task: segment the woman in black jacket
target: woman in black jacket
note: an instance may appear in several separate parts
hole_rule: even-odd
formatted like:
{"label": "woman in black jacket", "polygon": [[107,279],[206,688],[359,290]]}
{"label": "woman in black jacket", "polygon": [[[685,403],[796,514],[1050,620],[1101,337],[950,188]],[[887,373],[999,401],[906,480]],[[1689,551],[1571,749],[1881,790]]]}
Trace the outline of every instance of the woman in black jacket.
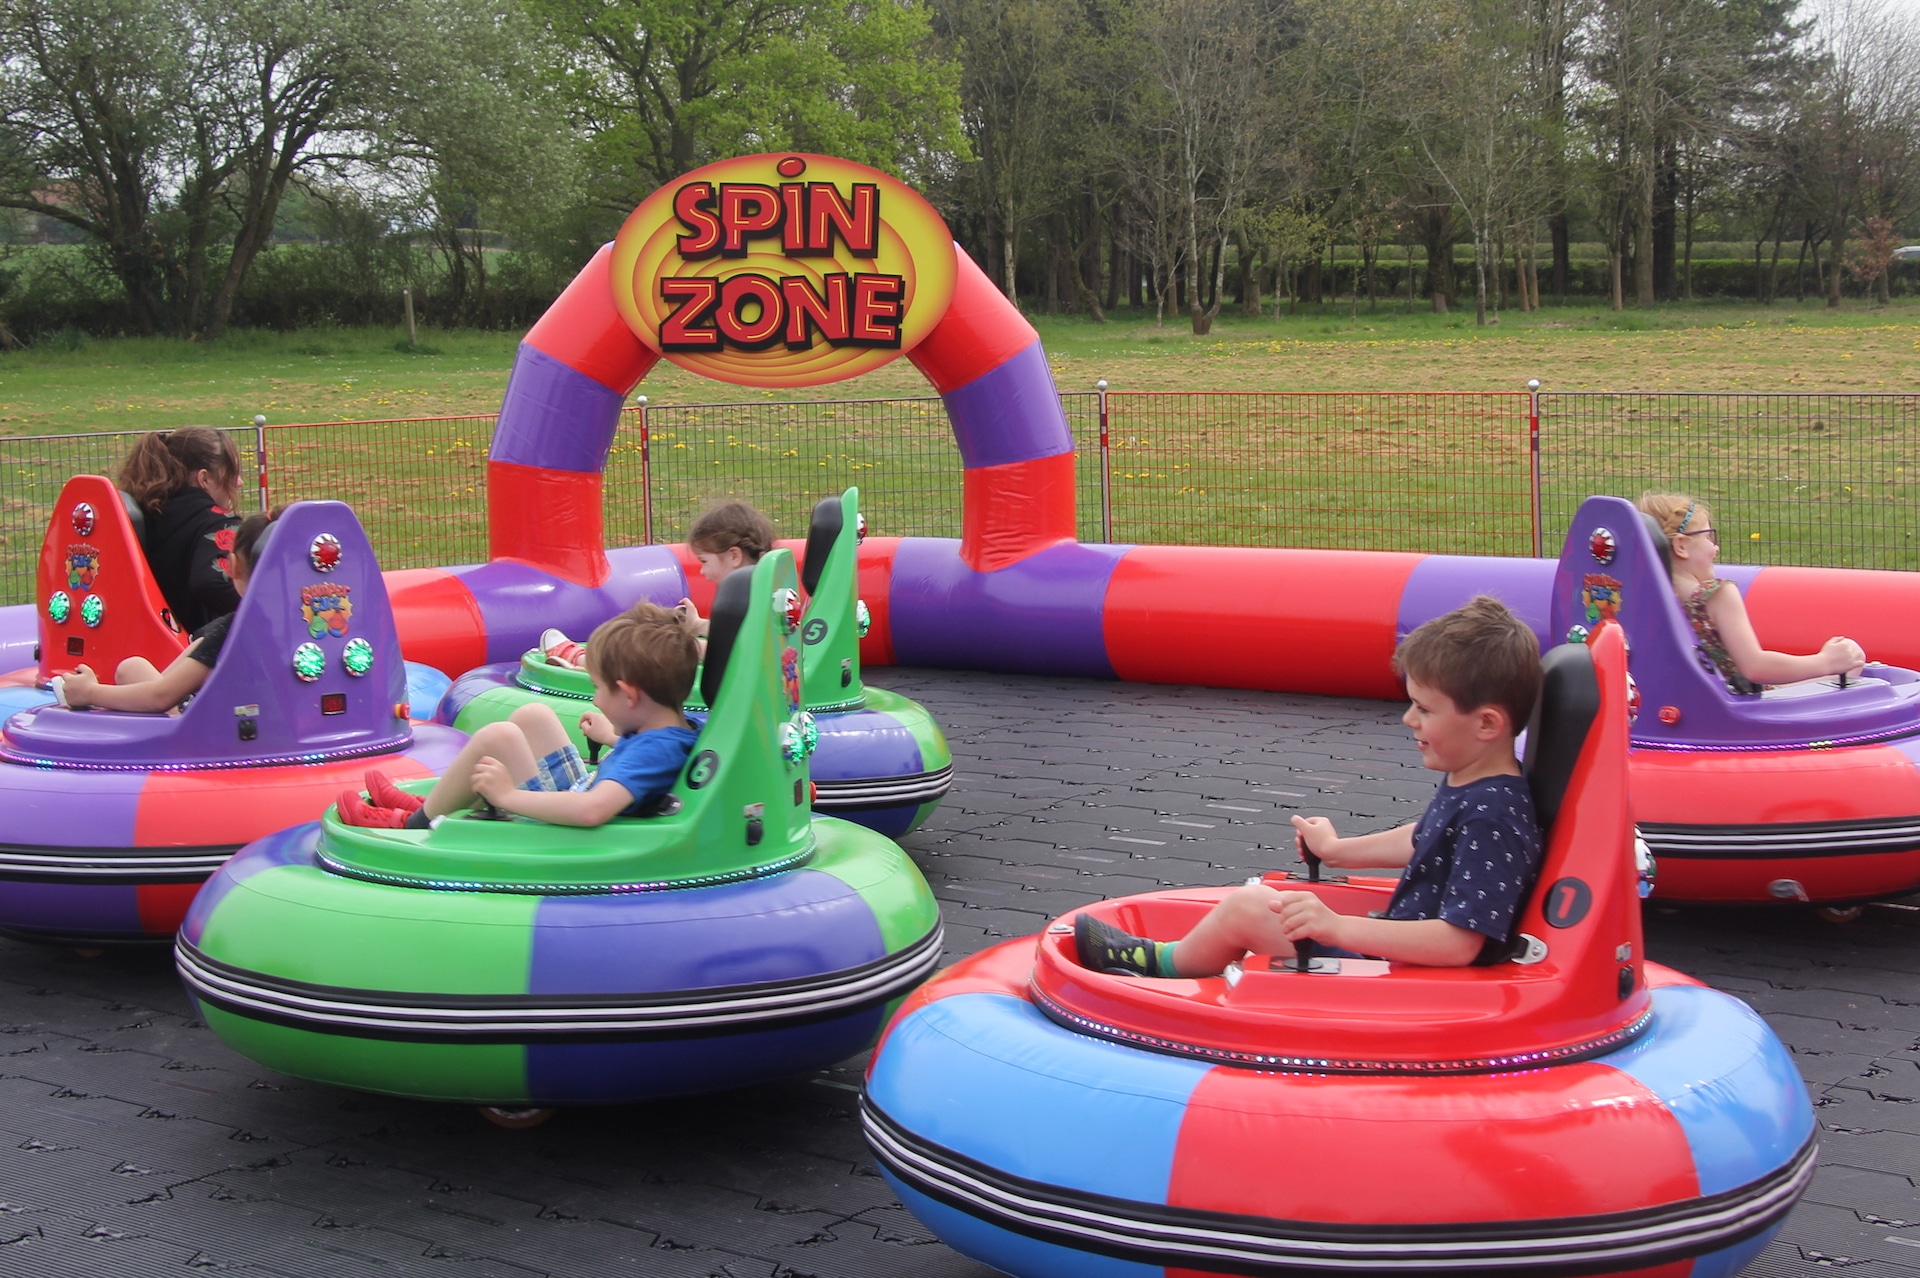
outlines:
{"label": "woman in black jacket", "polygon": [[227,568],[239,517],[231,512],[237,501],[242,466],[238,451],[228,434],[205,427],[195,426],[147,434],[123,463],[118,483],[146,514],[142,549],[176,623],[188,634],[199,630],[215,617],[231,613],[240,603]]}

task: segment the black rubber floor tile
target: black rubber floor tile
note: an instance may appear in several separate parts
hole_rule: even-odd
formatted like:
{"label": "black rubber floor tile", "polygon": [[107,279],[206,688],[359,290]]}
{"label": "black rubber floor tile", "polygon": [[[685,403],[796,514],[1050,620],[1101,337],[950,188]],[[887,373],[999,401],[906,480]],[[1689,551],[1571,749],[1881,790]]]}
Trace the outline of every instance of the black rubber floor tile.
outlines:
{"label": "black rubber floor tile", "polygon": [[1820,1253],[1809,1254],[1796,1246],[1776,1239],[1742,1273],[1742,1278],[1802,1278],[1844,1270],[1849,1278],[1892,1278],[1895,1274],[1903,1278],[1915,1271],[1902,1267],[1884,1265],[1869,1259],[1847,1258],[1843,1261]]}
{"label": "black rubber floor tile", "polygon": [[1882,1171],[1836,1163],[1823,1156],[1806,1200],[1851,1211],[1867,1224],[1882,1225],[1920,1240],[1920,1189],[1912,1179]]}
{"label": "black rubber floor tile", "polygon": [[1894,1266],[1920,1268],[1920,1239],[1882,1225],[1861,1220],[1852,1210],[1804,1199],[1791,1218],[1791,1240],[1809,1260],[1818,1261],[1824,1258],[1830,1266],[1866,1260]]}
{"label": "black rubber floor tile", "polygon": [[1819,1109],[1823,1161],[1880,1170],[1904,1178],[1920,1180],[1920,1137],[1890,1127],[1876,1105],[1863,1098],[1850,1108],[1838,1110],[1830,1105]]}

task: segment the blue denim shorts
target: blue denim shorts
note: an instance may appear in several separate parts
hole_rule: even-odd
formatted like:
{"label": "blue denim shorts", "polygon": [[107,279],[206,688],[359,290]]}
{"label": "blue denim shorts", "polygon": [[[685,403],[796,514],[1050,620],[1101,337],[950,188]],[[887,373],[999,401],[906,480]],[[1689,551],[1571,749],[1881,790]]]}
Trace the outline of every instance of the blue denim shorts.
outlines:
{"label": "blue denim shorts", "polygon": [[569,743],[537,761],[535,776],[521,786],[521,790],[539,792],[556,792],[583,791],[592,787],[593,776],[575,746]]}

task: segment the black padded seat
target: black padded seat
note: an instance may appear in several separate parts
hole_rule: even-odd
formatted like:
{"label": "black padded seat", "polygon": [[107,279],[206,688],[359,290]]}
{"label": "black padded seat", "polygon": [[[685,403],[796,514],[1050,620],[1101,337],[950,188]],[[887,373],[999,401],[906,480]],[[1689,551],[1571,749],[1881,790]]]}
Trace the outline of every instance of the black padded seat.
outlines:
{"label": "black padded seat", "polygon": [[748,611],[754,574],[750,569],[732,572],[720,582],[716,590],[709,620],[708,638],[701,678],[702,697],[708,706],[714,706],[730,656]]}
{"label": "black padded seat", "polygon": [[[1565,800],[1576,764],[1599,711],[1600,691],[1590,649],[1584,644],[1561,644],[1550,650],[1542,659],[1543,676],[1541,692],[1528,725],[1523,773],[1527,777],[1541,834],[1543,856],[1550,845],[1553,825]],[[1491,965],[1521,957],[1528,948],[1527,938],[1516,929],[1503,943],[1487,939],[1474,965]],[[1537,878],[1533,888],[1519,901],[1515,913],[1516,924],[1539,885]]]}
{"label": "black padded seat", "polygon": [[801,577],[802,584],[809,595],[815,593],[828,558],[836,543],[844,526],[842,498],[829,496],[817,504],[811,517],[805,548]]}
{"label": "black padded seat", "polygon": [[1523,771],[1529,780],[1543,843],[1548,840],[1564,800],[1576,763],[1600,708],[1600,690],[1590,650],[1583,644],[1563,644],[1553,647],[1542,659],[1543,676],[1541,693],[1529,723]]}
{"label": "black padded seat", "polygon": [[1666,533],[1657,519],[1650,514],[1641,511],[1641,517],[1645,522],[1657,552],[1662,569],[1670,580],[1673,572],[1673,560],[1670,536]]}
{"label": "black padded seat", "polygon": [[146,513],[132,495],[124,490],[118,490],[136,539],[144,550],[146,531]]}

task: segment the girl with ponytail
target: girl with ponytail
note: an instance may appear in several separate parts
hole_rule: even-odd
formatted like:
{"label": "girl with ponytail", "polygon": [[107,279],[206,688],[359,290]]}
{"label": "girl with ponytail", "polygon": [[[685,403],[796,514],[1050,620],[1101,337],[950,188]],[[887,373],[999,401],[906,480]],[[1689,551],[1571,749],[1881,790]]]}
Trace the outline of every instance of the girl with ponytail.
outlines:
{"label": "girl with ponytail", "polygon": [[234,513],[241,476],[241,458],[230,436],[207,427],[193,426],[145,435],[124,462],[117,482],[146,516],[142,541],[146,558],[175,621],[185,632],[196,632],[214,618],[233,612],[240,602],[229,571],[229,556],[239,518]]}

